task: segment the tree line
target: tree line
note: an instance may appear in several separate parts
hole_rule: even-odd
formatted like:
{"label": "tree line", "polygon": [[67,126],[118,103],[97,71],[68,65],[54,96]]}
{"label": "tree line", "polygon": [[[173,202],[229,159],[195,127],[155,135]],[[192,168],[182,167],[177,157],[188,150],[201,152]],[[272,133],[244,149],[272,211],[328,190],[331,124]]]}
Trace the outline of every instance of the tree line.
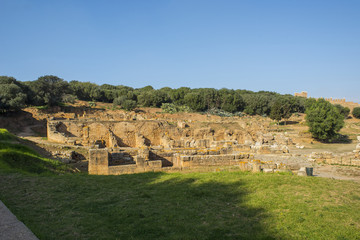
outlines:
{"label": "tree line", "polygon": [[245,90],[202,88],[193,89],[186,87],[174,89],[167,87],[159,89],[155,89],[151,86],[135,89],[131,87],[121,85],[115,86],[107,84],[99,85],[88,82],[72,81],[68,82],[58,77],[50,75],[40,77],[34,81],[29,81],[21,82],[12,77],[0,76],[0,95],[1,99],[0,104],[0,108],[2,112],[17,110],[29,105],[36,106],[53,106],[61,103],[72,102],[76,100],[93,101],[111,103],[118,105],[128,110],[138,107],[160,107],[165,103],[169,103],[178,106],[186,106],[196,112],[203,112],[213,108],[220,109],[229,113],[242,112],[251,115],[270,115],[273,107],[273,113],[281,111],[288,113],[299,112],[305,112],[305,99],[300,98],[289,95],[283,95],[273,92],[262,91],[256,92]]}
{"label": "tree line", "polygon": [[[243,90],[203,88],[192,89],[187,87],[182,87],[175,89],[167,87],[159,89],[155,89],[151,86],[146,86],[142,88],[136,88],[120,85],[116,86],[107,84],[99,85],[88,82],[72,81],[68,82],[56,76],[48,75],[39,77],[36,81],[19,81],[12,77],[4,76],[0,76],[0,112],[16,111],[26,106],[54,106],[63,103],[73,103],[77,100],[112,103],[127,110],[131,110],[137,107],[159,107],[164,106],[171,109],[185,109],[197,112],[204,112],[213,109],[218,109],[230,113],[237,113],[242,112],[251,115],[259,115],[268,116],[275,120],[287,119],[294,113],[304,113],[306,108],[306,102],[310,100],[300,97],[295,97],[289,94],[283,95],[274,92],[264,91],[255,92],[247,90]],[[349,114],[350,110],[339,105],[337,105],[338,111],[342,113],[345,117]]]}

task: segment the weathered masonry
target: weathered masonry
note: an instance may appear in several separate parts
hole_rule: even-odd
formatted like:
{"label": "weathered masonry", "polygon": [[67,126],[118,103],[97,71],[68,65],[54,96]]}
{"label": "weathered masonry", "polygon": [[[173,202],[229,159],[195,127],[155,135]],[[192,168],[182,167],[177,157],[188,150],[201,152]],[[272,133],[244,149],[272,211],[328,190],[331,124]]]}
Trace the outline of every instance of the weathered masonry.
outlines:
{"label": "weathered masonry", "polygon": [[49,141],[72,145],[80,145],[89,147],[89,174],[113,175],[149,171],[173,171],[198,168],[209,168],[219,166],[238,166],[244,169],[254,169],[252,153],[268,154],[266,153],[281,154],[289,152],[287,145],[292,144],[291,139],[282,135],[264,134],[257,128],[253,129],[248,125],[235,124],[231,131],[222,126],[223,122],[212,123],[212,127],[197,128],[189,126],[192,125],[181,121],[176,124],[158,120],[143,120],[101,121],[94,119],[49,119],[47,131]]}
{"label": "weathered masonry", "polygon": [[[138,150],[141,153],[132,157],[133,161],[127,162],[124,157],[126,154],[122,153],[124,158],[116,159],[120,153],[109,152],[108,149],[90,149],[89,152],[90,155],[89,160],[89,174],[102,175],[116,175],[130,173],[135,173],[151,171],[165,171],[204,168],[218,166],[239,166],[249,160],[251,154],[233,154],[211,155],[181,155],[177,153],[171,154],[171,157],[167,159],[160,157],[162,159],[154,160],[149,159],[149,152],[145,149]],[[121,164],[114,165],[114,161],[119,160]]]}

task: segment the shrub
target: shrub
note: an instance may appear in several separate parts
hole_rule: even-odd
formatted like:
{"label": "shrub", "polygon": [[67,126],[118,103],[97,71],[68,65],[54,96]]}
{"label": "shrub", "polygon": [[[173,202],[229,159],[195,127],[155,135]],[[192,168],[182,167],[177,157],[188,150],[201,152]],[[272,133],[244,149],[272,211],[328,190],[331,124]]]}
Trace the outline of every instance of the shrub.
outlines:
{"label": "shrub", "polygon": [[356,118],[360,119],[360,107],[355,107],[352,112],[353,116]]}
{"label": "shrub", "polygon": [[171,113],[171,114],[179,112],[191,112],[191,110],[188,106],[182,105],[176,105],[172,103],[163,103],[161,106],[162,111],[166,113]]}
{"label": "shrub", "polygon": [[121,96],[119,97],[114,99],[113,104],[115,106],[120,105],[121,107],[122,108],[128,111],[130,111],[137,107],[137,102],[134,100],[130,99],[126,96]]}
{"label": "shrub", "polygon": [[130,111],[134,109],[135,107],[136,109],[137,103],[137,102],[133,100],[128,100],[128,99],[124,101],[121,106],[122,106],[122,108],[128,111]]}

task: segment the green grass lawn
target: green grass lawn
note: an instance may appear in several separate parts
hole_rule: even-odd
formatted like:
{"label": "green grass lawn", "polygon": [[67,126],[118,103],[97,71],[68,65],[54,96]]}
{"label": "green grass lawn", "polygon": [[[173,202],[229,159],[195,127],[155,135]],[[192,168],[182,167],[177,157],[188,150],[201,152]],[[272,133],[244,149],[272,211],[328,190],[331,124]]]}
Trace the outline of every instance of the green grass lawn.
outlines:
{"label": "green grass lawn", "polygon": [[237,172],[221,172],[219,173],[170,173],[150,173],[116,176],[91,176],[79,174],[71,174],[47,176],[40,176],[12,173],[0,173],[0,199],[41,239],[360,239],[360,187],[358,183],[317,178],[307,178],[288,175],[272,175]]}
{"label": "green grass lawn", "polygon": [[[0,198],[20,220],[24,222],[40,239],[360,239],[360,183],[310,177],[301,177],[289,175],[269,174],[255,174],[244,172],[189,173],[146,173],[116,176],[95,176],[66,173],[56,166],[49,172],[37,174],[32,173],[30,168],[20,171],[5,169],[0,164]],[[26,164],[33,165],[29,159]]]}

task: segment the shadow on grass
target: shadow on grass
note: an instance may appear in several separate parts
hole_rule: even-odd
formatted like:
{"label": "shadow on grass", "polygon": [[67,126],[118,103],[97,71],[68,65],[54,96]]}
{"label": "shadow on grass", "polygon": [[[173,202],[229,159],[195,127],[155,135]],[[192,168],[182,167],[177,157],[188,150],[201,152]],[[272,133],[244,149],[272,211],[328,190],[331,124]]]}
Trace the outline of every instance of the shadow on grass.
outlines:
{"label": "shadow on grass", "polygon": [[352,140],[348,137],[350,136],[339,134],[337,134],[334,138],[327,140],[325,140],[321,141],[320,139],[320,142],[328,144],[351,144],[352,142]]}
{"label": "shadow on grass", "polygon": [[294,125],[299,124],[299,121],[293,121],[287,120],[289,121],[282,121],[278,124],[281,125],[285,126],[288,125]]}
{"label": "shadow on grass", "polygon": [[98,176],[76,175],[45,177],[28,179],[7,178],[4,185],[0,186],[1,198],[11,209],[15,209],[15,214],[29,226],[36,235],[42,239],[168,239],[268,239],[283,238],[279,235],[274,236],[267,230],[265,224],[267,215],[262,208],[255,208],[246,204],[250,194],[242,180],[234,181],[241,178],[222,174],[182,174],[144,173],[131,175],[113,176]]}

